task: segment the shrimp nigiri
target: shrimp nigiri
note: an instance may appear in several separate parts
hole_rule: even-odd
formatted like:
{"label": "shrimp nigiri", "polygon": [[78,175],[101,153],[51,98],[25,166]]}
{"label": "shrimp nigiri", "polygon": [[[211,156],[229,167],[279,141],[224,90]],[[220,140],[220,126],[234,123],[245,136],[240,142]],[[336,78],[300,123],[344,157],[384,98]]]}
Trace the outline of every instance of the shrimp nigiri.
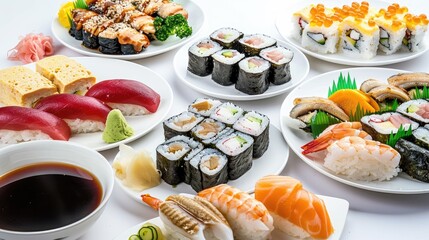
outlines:
{"label": "shrimp nigiri", "polygon": [[254,240],[263,239],[270,239],[271,231],[274,229],[273,224],[273,220],[265,206],[263,204],[252,197],[247,193],[225,184],[221,184],[211,188],[206,189],[198,193],[198,196],[205,198],[221,211],[220,212],[226,217],[233,230],[235,239],[244,240],[250,239]]}
{"label": "shrimp nigiri", "polygon": [[315,195],[304,189],[301,182],[291,177],[285,176],[265,176],[257,181],[255,188],[255,198],[264,204],[274,219],[274,226],[287,234],[295,237],[306,238],[310,237],[320,239],[327,239],[334,231],[330,218],[323,201]]}

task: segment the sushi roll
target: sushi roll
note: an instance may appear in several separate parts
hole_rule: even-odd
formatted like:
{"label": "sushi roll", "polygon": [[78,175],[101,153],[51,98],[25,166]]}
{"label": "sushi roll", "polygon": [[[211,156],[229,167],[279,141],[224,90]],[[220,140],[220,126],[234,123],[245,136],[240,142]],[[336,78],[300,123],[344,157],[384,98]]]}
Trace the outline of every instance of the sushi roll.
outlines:
{"label": "sushi roll", "polygon": [[367,20],[350,16],[344,19],[339,26],[339,29],[341,33],[339,50],[349,56],[356,57],[367,59],[373,58],[377,54],[378,44],[380,40],[380,31],[379,27],[375,24],[374,20]]}
{"label": "sushi roll", "polygon": [[332,10],[328,8],[327,8],[322,4],[311,4],[293,13],[292,20],[292,27],[291,36],[297,40],[297,41],[301,42],[302,38],[302,35],[304,30],[310,22],[312,20],[317,16],[315,15],[323,15],[328,14],[333,11]]}
{"label": "sushi roll", "polygon": [[397,130],[402,126],[403,129],[408,130],[410,127],[413,131],[419,127],[419,124],[405,117],[399,113],[394,113],[388,112],[390,113],[379,114],[375,114],[364,116],[361,120],[362,125],[362,129],[372,136],[374,140],[384,143],[386,143],[391,133],[395,134],[399,131]]}
{"label": "sushi roll", "polygon": [[97,15],[97,13],[84,9],[73,9],[72,12],[71,27],[69,30],[69,34],[75,38],[77,40],[83,40],[83,36],[82,29],[84,23],[89,19]]}
{"label": "sushi roll", "polygon": [[99,47],[100,52],[107,54],[117,54],[121,53],[120,48],[121,50],[121,45],[119,44],[118,37],[118,32],[125,28],[130,27],[126,24],[122,23],[114,23],[109,27],[105,30],[101,32],[100,33],[98,37]]}
{"label": "sushi roll", "polygon": [[252,167],[253,155],[253,147],[254,141],[252,137],[246,134],[238,132],[234,132],[219,139],[216,144],[216,148],[228,157],[228,175],[230,180],[234,180],[240,177],[248,171]]}
{"label": "sushi roll", "polygon": [[405,23],[407,28],[405,34],[405,35],[402,41],[403,46],[406,50],[411,52],[415,52],[419,51],[422,47],[422,43],[423,39],[428,27],[429,21],[426,16],[426,15],[423,14],[418,16],[410,14],[406,14],[404,18]]}
{"label": "sushi roll", "polygon": [[212,54],[213,62],[213,66],[212,79],[217,83],[224,86],[228,86],[233,84],[236,82],[238,74],[238,62],[242,60],[246,56],[236,50],[230,49],[225,49]]}
{"label": "sushi roll", "polygon": [[225,102],[220,105],[214,110],[210,116],[211,119],[217,120],[224,123],[228,126],[232,126],[243,114],[244,110],[240,107],[234,104],[229,102]]}
{"label": "sushi roll", "polygon": [[167,142],[159,145],[156,149],[156,162],[157,168],[161,173],[161,178],[167,183],[171,185],[176,185],[184,181],[184,175],[183,162],[185,157],[191,150],[190,146],[186,143],[180,140],[178,141]]}
{"label": "sushi roll", "polygon": [[374,19],[375,23],[379,26],[380,32],[380,37],[378,49],[388,55],[392,54],[398,51],[402,46],[402,40],[404,39],[406,30],[406,23],[396,17],[396,12],[392,17],[392,12],[387,12],[382,8]]}
{"label": "sushi roll", "polygon": [[193,128],[192,128],[191,132],[191,136],[195,139],[199,141],[201,141],[215,137],[221,131],[227,126],[223,123],[210,118],[206,118],[200,123]]}
{"label": "sushi roll", "polygon": [[319,17],[314,20],[310,21],[308,25],[304,29],[302,35],[302,47],[318,53],[326,54],[327,53],[337,53],[337,45],[339,40],[340,34],[338,29],[340,22],[326,16],[322,16],[324,17]]}
{"label": "sushi roll", "polygon": [[253,158],[258,158],[262,156],[268,148],[269,144],[269,127],[270,121],[268,117],[255,111],[252,111],[247,113],[239,119],[233,126],[234,129],[249,135],[253,137],[254,141],[253,148]]}
{"label": "sushi roll", "polygon": [[418,128],[412,132],[412,135],[414,140],[413,142],[418,145],[428,150],[429,150],[429,129],[425,127],[420,127]]}
{"label": "sushi roll", "polygon": [[239,62],[239,71],[237,81],[235,85],[236,89],[244,93],[252,95],[261,94],[265,92],[268,88],[270,83],[268,77],[269,77],[270,63],[259,57],[255,56],[246,58]]}
{"label": "sushi roll", "polygon": [[197,98],[192,104],[188,106],[188,111],[191,112],[199,114],[202,116],[207,117],[209,117],[214,110],[220,105],[222,104],[222,102],[218,100],[207,98]]}
{"label": "sushi roll", "polygon": [[87,20],[83,25],[83,45],[88,48],[95,49],[99,47],[98,37],[99,33],[103,31],[113,24],[114,22],[106,17],[107,16],[97,15]]}
{"label": "sushi roll", "polygon": [[204,39],[192,45],[189,49],[188,53],[189,57],[187,70],[192,73],[199,76],[206,76],[211,74],[213,70],[213,59],[211,55],[223,48],[217,43],[209,39]]}
{"label": "sushi roll", "polygon": [[260,52],[260,56],[264,59],[270,62],[270,68],[268,78],[270,82],[276,85],[280,85],[288,82],[291,80],[290,63],[293,58],[293,52],[285,47],[278,46],[276,47],[272,47],[264,49]]}
{"label": "sushi roll", "polygon": [[164,133],[165,139],[169,139],[175,136],[180,135],[191,136],[190,130],[193,128],[204,119],[203,117],[197,114],[189,112],[183,112],[179,114],[171,117],[163,122]]}
{"label": "sushi roll", "polygon": [[429,150],[419,146],[407,140],[403,139],[399,139],[394,148],[401,154],[401,159],[400,166],[402,171],[406,173],[413,178],[421,181],[429,183],[429,172],[428,168],[429,164]]}
{"label": "sushi roll", "polygon": [[212,33],[211,35],[210,33],[210,39],[220,44],[223,48],[230,49],[238,49],[238,41],[243,37],[243,33],[233,28],[220,28]]}
{"label": "sushi roll", "polygon": [[118,42],[120,43],[121,47],[121,53],[125,55],[134,54],[140,53],[141,52],[150,45],[150,41],[148,37],[144,34],[139,32],[131,27],[126,27],[128,28],[121,29],[118,33]]}
{"label": "sushi roll", "polygon": [[419,100],[412,100],[402,103],[399,107],[398,105],[397,112],[398,112],[406,116],[423,125],[429,123],[429,102],[425,100],[421,99],[417,99]]}
{"label": "sushi roll", "polygon": [[257,56],[260,52],[262,49],[270,47],[276,45],[277,41],[275,39],[263,34],[253,34],[249,35],[244,35],[239,41],[240,51],[244,53],[247,56]]}
{"label": "sushi roll", "polygon": [[201,142],[203,143],[205,147],[214,148],[215,148],[216,144],[219,140],[225,136],[226,136],[233,133],[235,131],[233,128],[227,127],[222,130],[216,135],[213,137],[207,139],[203,139]]}

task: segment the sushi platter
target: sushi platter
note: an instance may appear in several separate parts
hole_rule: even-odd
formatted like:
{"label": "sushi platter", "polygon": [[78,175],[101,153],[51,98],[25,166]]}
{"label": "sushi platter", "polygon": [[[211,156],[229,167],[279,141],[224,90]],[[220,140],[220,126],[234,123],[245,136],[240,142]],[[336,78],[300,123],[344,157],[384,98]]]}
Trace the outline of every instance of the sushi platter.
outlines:
{"label": "sushi platter", "polygon": [[276,96],[282,94],[291,89],[305,79],[309,71],[309,64],[307,58],[294,46],[288,43],[278,40],[278,45],[283,46],[293,52],[293,58],[290,64],[290,69],[291,79],[290,81],[280,85],[271,84],[265,92],[259,94],[251,95],[245,93],[238,90],[232,85],[227,86],[221,85],[212,80],[212,75],[204,76],[198,76],[188,71],[188,62],[189,58],[188,53],[189,49],[193,43],[192,42],[180,48],[176,54],[173,61],[174,65],[174,69],[177,75],[182,82],[194,90],[207,95],[210,96],[228,100],[246,101],[253,100],[264,99]]}
{"label": "sushi platter", "polygon": [[[414,51],[409,51],[404,49],[400,49],[393,53],[387,54],[379,50],[377,52],[375,56],[367,58],[360,56],[352,56],[345,51],[339,52],[335,50],[335,53],[322,53],[324,51],[316,51],[312,46],[304,47],[300,41],[295,36],[296,34],[291,29],[295,28],[292,18],[293,14],[310,5],[309,1],[295,3],[294,6],[290,8],[285,8],[285,12],[280,13],[276,20],[276,27],[281,36],[294,46],[306,54],[324,61],[340,64],[354,66],[379,66],[403,62],[419,57],[426,52],[429,48],[428,44],[429,36],[425,34],[419,45],[419,49]],[[351,7],[352,0],[342,0],[334,2],[324,1],[317,1],[313,4],[324,4],[326,8],[331,7],[340,7],[344,5],[350,5]],[[376,9],[387,8],[390,4],[382,1],[377,0],[370,2],[370,6]],[[412,9],[414,10],[409,12],[418,12],[418,10]]]}
{"label": "sushi platter", "polygon": [[393,75],[404,72],[396,69],[378,68],[350,68],[330,72],[317,76],[304,82],[291,92],[284,101],[281,108],[281,128],[284,137],[293,151],[307,164],[321,173],[335,180],[348,185],[359,188],[377,192],[400,194],[420,194],[429,192],[429,184],[416,180],[401,171],[398,176],[389,180],[381,181],[363,181],[353,180],[343,175],[336,174],[323,165],[323,158],[321,154],[305,155],[302,152],[301,146],[312,140],[312,136],[296,127],[296,122],[288,115],[293,107],[293,99],[304,96],[317,96],[324,97],[323,93],[328,93],[328,89],[331,85],[333,81],[337,79],[340,74],[349,74],[355,78],[358,86],[365,80],[370,79],[378,79],[383,81]]}
{"label": "sushi platter", "polygon": [[188,22],[192,29],[192,35],[182,39],[173,35],[163,42],[159,41],[152,41],[148,47],[139,53],[126,55],[120,54],[105,54],[96,49],[88,48],[82,45],[82,41],[77,40],[69,34],[68,29],[60,25],[58,18],[54,18],[51,23],[51,30],[56,39],[62,44],[68,48],[79,53],[89,56],[122,59],[129,60],[146,58],[170,51],[186,43],[199,33],[204,24],[205,18],[204,12],[197,3],[191,0],[179,0],[174,2],[182,5],[184,9],[186,9],[189,15]]}

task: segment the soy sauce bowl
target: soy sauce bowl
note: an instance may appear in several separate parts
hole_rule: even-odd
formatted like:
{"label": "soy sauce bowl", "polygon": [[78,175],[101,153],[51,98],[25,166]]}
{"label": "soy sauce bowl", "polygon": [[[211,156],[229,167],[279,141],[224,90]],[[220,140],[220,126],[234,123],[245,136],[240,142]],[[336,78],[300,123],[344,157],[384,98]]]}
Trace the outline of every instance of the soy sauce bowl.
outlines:
{"label": "soy sauce bowl", "polygon": [[103,212],[108,202],[112,192],[114,184],[114,175],[111,167],[107,160],[99,153],[84,146],[69,142],[61,141],[40,140],[31,142],[17,144],[5,147],[0,150],[0,178],[4,178],[6,174],[17,169],[25,168],[29,165],[37,166],[39,164],[56,164],[76,166],[98,179],[101,195],[98,202],[89,213],[65,225],[46,230],[14,230],[0,228],[0,239],[29,240],[55,240],[53,239],[69,240],[76,239],[80,237],[96,222]]}

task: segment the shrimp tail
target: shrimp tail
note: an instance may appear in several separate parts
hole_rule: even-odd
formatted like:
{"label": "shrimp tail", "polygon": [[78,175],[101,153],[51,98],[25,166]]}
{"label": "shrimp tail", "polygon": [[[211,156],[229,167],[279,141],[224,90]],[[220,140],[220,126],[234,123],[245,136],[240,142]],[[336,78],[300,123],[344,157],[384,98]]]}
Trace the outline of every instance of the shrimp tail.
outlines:
{"label": "shrimp tail", "polygon": [[159,210],[159,207],[160,205],[163,201],[157,198],[153,197],[149,194],[143,194],[141,195],[142,201],[155,210]]}

